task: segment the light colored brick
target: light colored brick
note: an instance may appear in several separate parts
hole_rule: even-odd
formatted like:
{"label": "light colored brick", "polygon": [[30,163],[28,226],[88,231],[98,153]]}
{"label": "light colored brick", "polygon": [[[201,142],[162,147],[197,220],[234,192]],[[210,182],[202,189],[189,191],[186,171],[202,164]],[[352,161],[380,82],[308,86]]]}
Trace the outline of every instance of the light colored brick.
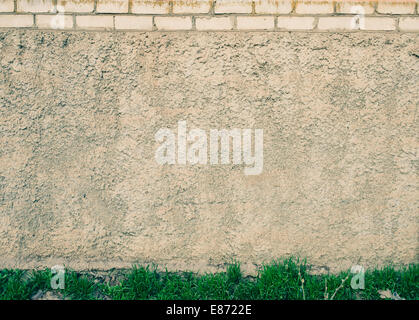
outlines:
{"label": "light colored brick", "polygon": [[94,1],[90,0],[58,0],[57,3],[57,11],[60,12],[75,12],[86,13],[93,12],[94,6]]}
{"label": "light colored brick", "polygon": [[73,17],[68,15],[64,15],[60,14],[61,15],[36,15],[35,19],[37,27],[43,29],[69,29],[73,28]]}
{"label": "light colored brick", "polygon": [[274,17],[272,16],[259,16],[255,17],[245,16],[238,16],[237,19],[237,29],[240,30],[270,30],[274,29]]}
{"label": "light colored brick", "polygon": [[192,27],[192,21],[191,17],[155,17],[155,23],[159,31],[160,30],[190,30]]}
{"label": "light colored brick", "polygon": [[151,31],[153,27],[152,18],[152,16],[115,16],[115,29],[126,30],[142,30]]}
{"label": "light colored brick", "polygon": [[233,28],[233,17],[204,17],[200,18],[196,18],[196,29],[200,31],[203,30],[232,30]]}
{"label": "light colored brick", "polygon": [[97,3],[96,12],[101,13],[128,13],[128,9],[129,1],[127,0],[97,0]]}
{"label": "light colored brick", "polygon": [[13,12],[14,10],[14,0],[0,0],[0,12]]}
{"label": "light colored brick", "polygon": [[309,30],[313,29],[315,25],[315,21],[314,17],[278,17],[277,26],[277,27],[281,29],[292,30]]}
{"label": "light colored brick", "polygon": [[395,19],[391,18],[381,17],[366,17],[364,20],[364,26],[361,26],[361,30],[382,31],[388,31],[395,30],[396,28],[396,23]]}
{"label": "light colored brick", "polygon": [[170,9],[168,1],[158,1],[158,2],[147,0],[132,0],[132,6],[131,11],[132,13],[141,14],[168,14]]}
{"label": "light colored brick", "polygon": [[394,3],[378,2],[377,5],[377,11],[378,13],[387,14],[413,14],[415,11],[415,3]]}
{"label": "light colored brick", "polygon": [[319,20],[318,25],[318,29],[321,30],[355,30],[359,29],[358,25],[357,25],[354,17],[320,17]]}
{"label": "light colored brick", "polygon": [[17,12],[35,12],[33,13],[43,12],[47,13],[48,12],[53,12],[55,9],[54,5],[52,0],[17,0]]}
{"label": "light colored brick", "polygon": [[33,27],[33,15],[14,15],[10,14],[12,15],[0,15],[0,27],[16,28],[21,27],[19,28],[26,27]]}
{"label": "light colored brick", "polygon": [[399,21],[399,29],[402,31],[419,31],[419,17],[401,17]]}
{"label": "light colored brick", "polygon": [[211,1],[193,0],[187,0],[185,1],[175,1],[173,4],[173,13],[176,14],[199,13],[209,13],[209,12],[211,8]]}
{"label": "light colored brick", "polygon": [[215,14],[219,13],[251,13],[252,11],[252,1],[250,0],[217,0],[214,9]]}
{"label": "light colored brick", "polygon": [[333,13],[334,11],[334,7],[333,2],[329,1],[322,2],[304,1],[297,1],[296,6],[295,12],[298,14],[322,14]]}
{"label": "light colored brick", "polygon": [[255,3],[255,12],[259,14],[287,14],[291,12],[292,10],[292,1],[276,0],[256,0]]}
{"label": "light colored brick", "polygon": [[78,29],[102,30],[112,30],[113,28],[113,16],[102,15],[100,16],[89,15],[85,15],[83,16],[76,16],[76,24]]}
{"label": "light colored brick", "polygon": [[358,14],[373,14],[375,10],[373,2],[359,2],[344,1],[340,2],[336,2],[336,12],[338,13],[351,14],[351,13]]}

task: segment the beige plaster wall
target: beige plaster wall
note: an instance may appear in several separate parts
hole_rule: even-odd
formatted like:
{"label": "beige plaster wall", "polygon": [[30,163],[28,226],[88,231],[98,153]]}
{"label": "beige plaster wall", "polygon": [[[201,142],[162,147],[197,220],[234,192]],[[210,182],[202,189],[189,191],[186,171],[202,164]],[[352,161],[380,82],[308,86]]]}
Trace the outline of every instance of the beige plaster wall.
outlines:
{"label": "beige plaster wall", "polygon": [[[306,256],[314,265],[327,266],[332,271],[345,269],[356,263],[369,267],[392,262],[398,264],[418,262],[418,87],[419,59],[418,34],[376,33],[230,33],[216,32],[120,33],[20,30],[0,31],[0,267],[33,268],[63,263],[74,269],[126,267],[134,263],[155,263],[173,270],[213,271],[234,259],[241,261],[246,272],[253,272],[257,264],[290,255]],[[176,128],[178,120],[186,120],[189,128],[197,127],[205,130],[227,128],[260,128],[264,130],[264,169],[261,175],[245,176],[240,165],[158,165],[153,157],[158,145],[153,137],[160,128]]]}

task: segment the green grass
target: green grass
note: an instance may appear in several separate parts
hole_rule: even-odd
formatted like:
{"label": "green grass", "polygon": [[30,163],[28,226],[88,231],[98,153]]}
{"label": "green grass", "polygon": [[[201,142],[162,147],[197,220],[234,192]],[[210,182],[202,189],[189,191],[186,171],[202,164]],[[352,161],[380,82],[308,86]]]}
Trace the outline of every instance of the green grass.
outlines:
{"label": "green grass", "polygon": [[380,290],[389,290],[408,300],[419,300],[419,265],[415,264],[398,268],[389,266],[381,269],[366,270],[365,277],[365,290],[353,290],[350,284],[352,275],[348,271],[338,274],[314,275],[309,273],[310,267],[306,262],[291,258],[277,261],[262,267],[256,277],[244,277],[240,269],[240,264],[236,262],[228,266],[226,272],[199,275],[188,272],[181,273],[167,272],[158,272],[155,267],[134,266],[131,270],[113,270],[106,273],[78,273],[66,269],[65,280],[65,290],[51,290],[50,281],[52,275],[50,270],[30,271],[0,269],[0,300],[15,300],[30,299],[36,294],[48,292],[61,299],[81,299],[85,300],[110,299],[122,300],[137,299],[155,299],[159,300],[172,299],[219,299],[223,300],[246,299],[255,299],[320,300],[329,299],[334,295],[334,300],[363,299],[380,299]]}

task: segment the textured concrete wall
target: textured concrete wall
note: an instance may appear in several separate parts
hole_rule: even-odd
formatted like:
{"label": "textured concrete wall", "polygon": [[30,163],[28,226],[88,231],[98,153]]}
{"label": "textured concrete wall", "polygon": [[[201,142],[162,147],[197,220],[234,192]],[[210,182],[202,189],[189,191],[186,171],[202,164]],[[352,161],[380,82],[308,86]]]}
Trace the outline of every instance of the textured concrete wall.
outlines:
{"label": "textured concrete wall", "polygon": [[[418,262],[418,196],[417,187],[419,34],[373,33],[326,34],[322,33],[153,33],[49,32],[30,30],[8,30],[0,33],[0,266],[26,268],[63,263],[76,269],[126,267],[133,263],[154,262],[172,269],[211,270],[234,258],[243,262],[245,270],[251,272],[255,264],[292,254],[310,258],[310,262],[337,270],[359,263],[365,266]],[[221,128],[262,128],[264,132],[264,169],[261,175],[245,176],[241,165],[161,166],[153,159],[157,145],[154,136],[158,129],[166,127],[175,129],[179,120],[186,120],[189,128],[196,127],[206,130]]]}
{"label": "textured concrete wall", "polygon": [[349,32],[360,31],[384,31],[419,32],[418,0],[273,0],[106,0],[0,0],[0,28],[19,28],[81,30],[166,31],[191,30],[206,31],[229,31],[233,30],[244,31],[252,30],[287,31],[312,30],[316,32],[341,31]]}

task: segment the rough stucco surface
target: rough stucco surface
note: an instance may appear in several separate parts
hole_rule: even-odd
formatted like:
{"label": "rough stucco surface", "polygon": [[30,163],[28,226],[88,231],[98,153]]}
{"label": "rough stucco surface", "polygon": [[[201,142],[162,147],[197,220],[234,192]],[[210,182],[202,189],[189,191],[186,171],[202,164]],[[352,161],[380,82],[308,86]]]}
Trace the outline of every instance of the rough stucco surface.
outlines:
{"label": "rough stucco surface", "polygon": [[[417,188],[419,36],[415,34],[371,33],[343,34],[307,33],[128,33],[15,31],[0,32],[0,267],[33,268],[63,263],[75,269],[125,267],[135,263],[157,263],[170,269],[212,271],[234,258],[242,262],[246,272],[253,272],[253,265],[290,255],[306,256],[311,263],[337,271],[358,263],[369,267],[391,262],[400,264],[418,261],[418,193]],[[243,167],[234,165],[159,166],[153,158],[157,145],[153,136],[159,128],[177,128],[177,120],[187,120],[188,128],[196,127],[206,130],[220,128],[262,128],[264,132],[264,172],[258,176],[244,176]]]}

